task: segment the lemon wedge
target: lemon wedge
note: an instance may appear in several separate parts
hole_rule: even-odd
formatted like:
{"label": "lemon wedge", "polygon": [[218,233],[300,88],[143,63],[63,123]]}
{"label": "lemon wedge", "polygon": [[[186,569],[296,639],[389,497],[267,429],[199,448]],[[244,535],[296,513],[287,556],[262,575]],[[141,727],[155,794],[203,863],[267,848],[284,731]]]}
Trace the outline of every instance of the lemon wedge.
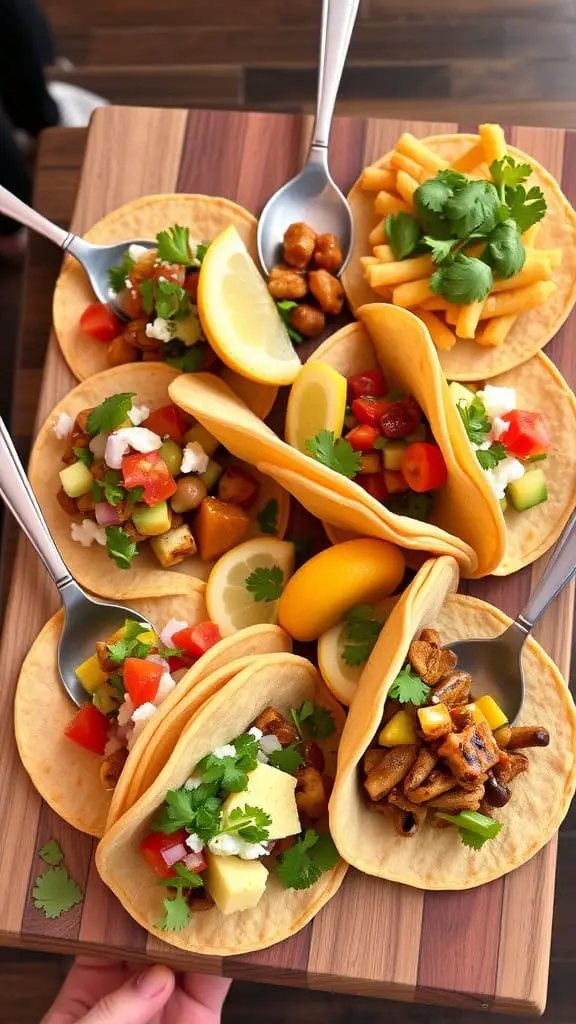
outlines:
{"label": "lemon wedge", "polygon": [[[346,706],[350,706],[355,695],[365,664],[353,665],[348,664],[344,657],[344,648],[347,643],[347,624],[345,619],[328,630],[319,637],[317,647],[318,666],[324,681],[336,699]],[[392,597],[376,603],[373,607],[373,618],[383,624],[388,617],[392,608],[398,598]]]}
{"label": "lemon wedge", "polygon": [[199,279],[197,302],[200,319],[205,334],[212,348],[224,363],[243,377],[266,384],[279,385],[291,384],[297,376],[301,363],[292,345],[289,335],[265,282],[235,228],[230,224],[209,246],[204,257]]}
{"label": "lemon wedge", "polygon": [[331,366],[320,361],[312,361],[303,365],[292,386],[287,407],[285,434],[288,443],[307,455],[306,443],[322,430],[333,431],[335,438],[341,437],[344,422],[347,393],[347,379]]}
{"label": "lemon wedge", "polygon": [[295,556],[294,545],[290,542],[259,537],[240,544],[221,557],[214,566],[207,580],[205,598],[209,619],[217,624],[222,635],[226,636],[246,627],[258,624],[276,624],[278,617],[278,601],[281,591],[293,572]]}

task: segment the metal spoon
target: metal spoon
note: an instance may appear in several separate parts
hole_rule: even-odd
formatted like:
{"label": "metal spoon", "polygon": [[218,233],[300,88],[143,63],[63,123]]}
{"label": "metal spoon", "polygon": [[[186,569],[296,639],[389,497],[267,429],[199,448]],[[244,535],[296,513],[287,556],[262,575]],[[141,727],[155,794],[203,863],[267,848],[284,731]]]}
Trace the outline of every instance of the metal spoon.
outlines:
{"label": "metal spoon", "polygon": [[300,173],[276,192],[267,203],[260,216],[257,233],[258,253],[263,270],[267,273],[281,260],[281,249],[284,232],[290,224],[300,221],[308,222],[317,233],[334,233],[339,240],[344,259],[341,270],[345,267],[351,252],[353,236],[353,220],[348,202],[331,177],[328,165],[328,145],[335,103],[360,0],[323,0],[316,113],[311,143],[306,164]]}
{"label": "metal spoon", "polygon": [[64,253],[74,256],[83,267],[98,300],[104,303],[112,304],[117,315],[123,319],[128,319],[118,306],[109,290],[108,271],[114,265],[120,263],[128,247],[133,243],[149,249],[156,247],[156,240],[144,239],[132,239],[107,245],[97,245],[86,241],[74,233],[67,232],[25,204],[4,187],[0,186],[0,212],[8,216],[45,237],[60,247]]}
{"label": "metal spoon", "polygon": [[6,427],[0,417],[0,494],[41,559],[60,594],[65,610],[65,619],[58,647],[58,666],[63,685],[74,703],[79,706],[91,699],[77,678],[75,669],[95,651],[95,641],[107,638],[129,618],[143,623],[143,630],[154,628],[142,614],[124,605],[108,603],[89,597],[71,576],[54,543]]}
{"label": "metal spoon", "polygon": [[524,609],[503,633],[493,638],[461,640],[450,644],[450,648],[458,655],[458,666],[471,674],[474,691],[480,695],[488,694],[494,697],[512,724],[519,715],[524,701],[525,687],[522,659],[522,648],[535,623],[576,573],[576,511],[564,530],[542,577]]}

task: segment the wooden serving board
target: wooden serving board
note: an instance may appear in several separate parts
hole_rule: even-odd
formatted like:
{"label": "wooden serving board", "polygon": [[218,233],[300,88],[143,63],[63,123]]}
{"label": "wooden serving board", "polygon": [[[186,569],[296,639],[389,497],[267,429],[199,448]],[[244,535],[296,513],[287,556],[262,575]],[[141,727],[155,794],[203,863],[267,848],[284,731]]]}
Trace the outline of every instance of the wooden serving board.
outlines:
{"label": "wooden serving board", "polygon": [[[542,1012],[546,997],[556,857],[556,839],[521,869],[484,887],[464,893],[427,893],[366,877],[351,869],[340,892],[310,925],[288,941],[264,951],[231,958],[188,956],[148,935],[132,921],[100,881],[93,864],[94,840],[71,829],[41,801],[19,762],[13,729],[12,699],[21,662],[37,632],[57,606],[55,593],[30,547],[20,538],[6,616],[0,664],[0,819],[3,823],[0,847],[0,943],[59,951],[86,952],[126,958],[163,960],[173,965],[268,982],[518,1014]],[[176,191],[199,192],[230,197],[258,214],[269,195],[299,169],[309,140],[312,119],[296,115],[117,108],[97,110],[92,122],[72,226],[79,233],[112,209],[140,195]],[[421,135],[474,129],[473,125],[340,118],[334,124],[330,161],[335,179],[346,192],[363,166],[390,149],[402,130]],[[31,889],[43,866],[36,853],[49,837],[60,840],[69,871],[85,891],[84,903],[53,922],[33,906]],[[576,136],[559,130],[509,128],[508,139],[543,163],[561,181],[570,201],[576,203]],[[573,617],[573,592],[568,588],[538,628],[537,637],[567,676]],[[542,561],[510,578],[482,580],[464,588],[515,615],[542,571]],[[37,417],[37,427],[74,382],[52,336],[49,344]],[[546,350],[572,385],[576,377],[576,320],[573,316]]]}

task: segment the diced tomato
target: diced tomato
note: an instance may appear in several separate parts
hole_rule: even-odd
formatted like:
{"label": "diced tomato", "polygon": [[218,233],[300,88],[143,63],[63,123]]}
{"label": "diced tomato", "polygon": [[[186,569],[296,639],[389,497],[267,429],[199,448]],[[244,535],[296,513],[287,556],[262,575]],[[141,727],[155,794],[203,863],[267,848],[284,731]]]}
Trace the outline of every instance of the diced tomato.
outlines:
{"label": "diced tomato", "polygon": [[129,489],[138,486],[144,487],[142,499],[148,506],[153,506],[173,495],[177,490],[176,484],[163,459],[155,451],[144,454],[136,453],[125,456],[122,462],[123,484]]}
{"label": "diced tomato", "polygon": [[352,414],[357,418],[360,423],[367,424],[375,427],[379,426],[380,419],[387,411],[390,407],[391,403],[385,399],[380,399],[369,397],[355,399],[352,403]]}
{"label": "diced tomato", "polygon": [[96,754],[102,755],[108,738],[109,722],[108,718],[103,714],[91,703],[86,703],[81,707],[68,724],[65,730],[66,737],[86,749]]}
{"label": "diced tomato", "polygon": [[388,407],[380,419],[380,428],[383,435],[389,439],[399,439],[405,437],[415,429],[421,421],[422,417],[421,409],[413,397],[409,394],[406,398],[389,403]]}
{"label": "diced tomato", "polygon": [[160,407],[151,413],[142,425],[147,428],[156,433],[163,438],[167,435],[178,444],[182,439],[184,434],[189,427],[184,414],[179,408],[172,404],[167,405]]}
{"label": "diced tomato", "polygon": [[385,378],[379,370],[373,370],[357,374],[351,375],[348,379],[348,388],[351,395],[355,398],[360,398],[366,396],[379,396],[385,394],[387,389]]}
{"label": "diced tomato", "polygon": [[241,467],[230,466],[218,480],[217,496],[221,501],[230,502],[243,507],[249,506],[257,497],[260,487],[259,482],[249,473]]}
{"label": "diced tomato", "polygon": [[347,433],[345,438],[356,451],[368,451],[374,448],[374,444],[380,435],[378,430],[374,427],[367,424],[361,424],[354,427]]}
{"label": "diced tomato", "polygon": [[175,647],[181,648],[186,656],[197,658],[205,653],[221,639],[221,635],[218,626],[211,622],[207,621],[193,626],[189,626],[177,632],[173,635],[172,642]]}
{"label": "diced tomato", "polygon": [[192,852],[188,852],[183,862],[188,869],[196,873],[200,873],[206,869],[207,865],[207,859],[204,850],[197,853]]}
{"label": "diced tomato", "polygon": [[384,470],[383,473],[386,486],[389,494],[402,493],[408,490],[408,485],[402,473],[403,472],[392,470]]}
{"label": "diced tomato", "polygon": [[175,655],[167,658],[169,666],[170,673],[173,673],[181,669],[189,667],[189,661],[184,660],[182,657]]}
{"label": "diced tomato", "polygon": [[444,484],[447,479],[447,471],[443,456],[439,448],[435,445],[425,442],[417,442],[408,446],[402,458],[401,472],[409,487],[417,493],[421,493],[436,489]]}
{"label": "diced tomato", "polygon": [[199,276],[199,272],[195,271],[187,273],[183,287],[187,291],[192,303],[196,304]]}
{"label": "diced tomato", "polygon": [[89,305],[84,311],[80,319],[80,329],[86,333],[100,341],[109,343],[122,333],[123,324],[110,307],[104,303],[97,302]]}
{"label": "diced tomato", "polygon": [[148,702],[152,702],[156,696],[161,678],[164,672],[162,665],[139,658],[130,657],[125,659],[123,678],[124,686],[136,707]]}
{"label": "diced tomato", "polygon": [[550,438],[545,419],[540,413],[518,410],[514,410],[501,417],[504,422],[508,423],[508,430],[502,435],[500,439],[510,453],[520,459],[524,459],[543,454],[547,452],[550,446]]}
{"label": "diced tomato", "polygon": [[365,489],[372,497],[381,502],[384,502],[388,496],[388,493],[383,475],[380,473],[366,474],[360,475],[355,478],[355,482]]}
{"label": "diced tomato", "polygon": [[153,871],[161,878],[175,878],[176,872],[173,865],[184,859],[190,851],[185,844],[188,834],[183,828],[169,835],[158,832],[151,832],[140,844],[140,851],[143,857]]}

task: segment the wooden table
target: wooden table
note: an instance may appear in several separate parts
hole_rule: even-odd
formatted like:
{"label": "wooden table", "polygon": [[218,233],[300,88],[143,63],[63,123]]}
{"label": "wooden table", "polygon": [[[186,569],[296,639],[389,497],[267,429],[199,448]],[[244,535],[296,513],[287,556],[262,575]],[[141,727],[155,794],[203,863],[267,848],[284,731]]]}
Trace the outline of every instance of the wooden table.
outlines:
{"label": "wooden table", "polygon": [[[189,957],[148,935],[131,920],[100,882],[92,862],[93,840],[72,830],[42,803],[19,763],[12,728],[12,697],[19,666],[36,632],[56,607],[55,593],[27,544],[20,539],[9,596],[0,666],[0,820],[7,824],[0,847],[0,943],[72,952],[81,951],[141,959],[148,957],[234,977],[517,1014],[541,1012],[546,998],[557,840],[523,867],[505,878],[467,893],[424,893],[350,872],[340,893],[309,926],[288,941],[264,951],[228,959]],[[196,191],[229,196],[258,213],[268,195],[297,170],[309,140],[310,119],[301,116],[108,108],[97,112],[87,144],[90,178],[84,174],[71,215],[86,132],[54,129],[42,139],[35,205],[52,218],[81,232],[110,209],[141,194],[166,191]],[[74,383],[52,337],[42,371],[50,318],[51,292],[59,261],[58,252],[39,239],[32,239],[28,263],[22,338],[14,408],[14,432],[22,450],[37,425]],[[418,135],[456,130],[457,125],[339,118],[332,134],[332,169],[337,182],[346,190],[362,166],[390,148],[400,131],[408,128]],[[61,841],[69,871],[86,892],[83,904],[55,921],[46,921],[31,901],[31,887],[42,866],[35,852],[51,836]],[[545,164],[560,179],[573,203],[576,199],[576,137],[558,130],[511,128],[510,140]],[[537,631],[538,639],[568,674],[574,592],[567,589]],[[508,579],[484,580],[464,588],[515,614],[543,569],[539,563]],[[576,321],[573,317],[547,350],[570,382],[576,378]]]}

